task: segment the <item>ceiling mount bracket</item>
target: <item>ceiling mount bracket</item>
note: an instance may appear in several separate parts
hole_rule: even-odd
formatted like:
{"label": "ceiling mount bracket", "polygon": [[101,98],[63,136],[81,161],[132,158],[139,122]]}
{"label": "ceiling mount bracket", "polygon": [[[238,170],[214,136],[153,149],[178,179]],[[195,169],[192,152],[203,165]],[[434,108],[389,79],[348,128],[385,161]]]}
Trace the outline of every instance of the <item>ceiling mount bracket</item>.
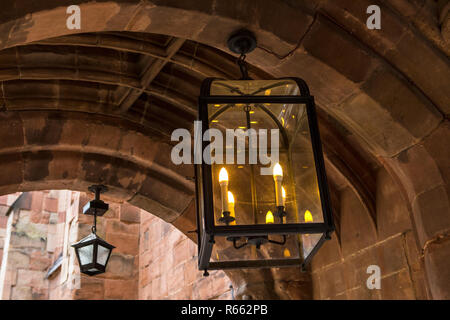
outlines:
{"label": "ceiling mount bracket", "polygon": [[251,52],[256,48],[257,42],[255,37],[253,33],[245,29],[241,29],[231,35],[227,42],[228,47],[231,52],[241,55],[244,55]]}

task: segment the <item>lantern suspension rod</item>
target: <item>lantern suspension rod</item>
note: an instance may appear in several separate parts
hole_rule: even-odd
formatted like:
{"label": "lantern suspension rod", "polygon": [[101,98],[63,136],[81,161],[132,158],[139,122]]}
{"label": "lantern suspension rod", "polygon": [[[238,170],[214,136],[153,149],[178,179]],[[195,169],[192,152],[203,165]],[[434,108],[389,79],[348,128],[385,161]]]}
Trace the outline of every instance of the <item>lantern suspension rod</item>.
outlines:
{"label": "lantern suspension rod", "polygon": [[237,63],[240,69],[242,75],[241,80],[250,80],[246,63],[245,62],[246,55],[252,51],[256,48],[257,42],[255,37],[253,33],[245,29],[241,29],[232,34],[228,40],[227,44],[229,49],[234,53],[239,54],[239,59],[238,57]]}
{"label": "lantern suspension rod", "polygon": [[[256,205],[257,205],[256,193],[255,172],[255,168],[254,164],[250,164],[250,179],[251,187],[252,203],[252,207],[254,222],[256,225],[257,221],[257,209]],[[246,114],[246,122],[247,130],[251,129],[251,123],[250,114],[251,108],[249,105],[245,106],[244,110]],[[251,145],[253,141],[253,139],[251,139],[251,135],[249,133],[249,150],[252,146]]]}
{"label": "lantern suspension rod", "polygon": [[[95,197],[95,201],[100,201],[100,194],[106,191],[107,191],[107,187],[102,185],[93,185],[88,188],[89,190],[90,191],[94,193]],[[91,229],[92,233],[96,234],[97,220],[97,207],[94,207],[94,223]]]}

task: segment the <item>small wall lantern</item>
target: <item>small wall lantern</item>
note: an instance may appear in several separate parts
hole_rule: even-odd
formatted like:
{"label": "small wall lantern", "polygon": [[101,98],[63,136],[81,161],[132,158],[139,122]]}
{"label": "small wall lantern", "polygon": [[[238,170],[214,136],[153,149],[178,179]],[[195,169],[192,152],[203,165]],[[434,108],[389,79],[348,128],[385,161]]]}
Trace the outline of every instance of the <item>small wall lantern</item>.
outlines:
{"label": "small wall lantern", "polygon": [[102,185],[92,185],[88,190],[95,193],[95,199],[86,204],[83,209],[83,214],[92,215],[94,216],[94,223],[91,234],[71,246],[75,249],[81,272],[90,276],[104,273],[112,251],[115,247],[97,236],[96,231],[96,220],[97,216],[101,216],[108,210],[109,205],[101,200],[100,199],[100,194],[107,191],[107,187]]}
{"label": "small wall lantern", "polygon": [[[287,267],[300,266],[304,269],[325,240],[329,239],[334,228],[314,101],[305,82],[298,78],[287,78],[272,80],[251,80],[248,76],[244,55],[256,48],[256,40],[250,32],[244,30],[232,35],[228,42],[229,49],[240,56],[238,62],[242,75],[241,80],[225,80],[209,78],[203,81],[199,103],[198,120],[201,120],[203,137],[201,154],[210,158],[209,164],[206,160],[196,166],[197,221],[199,269],[204,271],[218,269]],[[227,142],[222,149],[216,146],[212,148],[210,144],[220,136]],[[278,156],[276,163],[270,162],[277,152]],[[227,138],[232,137],[232,144]]]}

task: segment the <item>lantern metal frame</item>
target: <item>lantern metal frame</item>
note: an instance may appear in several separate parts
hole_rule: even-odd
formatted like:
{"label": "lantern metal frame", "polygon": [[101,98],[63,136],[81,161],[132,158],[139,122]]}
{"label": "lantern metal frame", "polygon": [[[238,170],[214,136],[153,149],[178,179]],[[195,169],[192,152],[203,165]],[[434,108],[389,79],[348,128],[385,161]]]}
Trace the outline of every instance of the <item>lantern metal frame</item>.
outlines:
{"label": "lantern metal frame", "polygon": [[[112,251],[115,247],[97,236],[97,234],[93,232],[93,233],[71,246],[75,249],[76,254],[80,267],[80,271],[85,274],[92,276],[106,272],[106,267],[109,261]],[[92,262],[84,265],[81,262],[78,249],[89,245],[93,245],[93,251]],[[109,249],[109,254],[104,265],[97,263],[98,246],[100,245],[108,249]],[[87,241],[84,241],[87,237],[91,237],[93,238]],[[98,271],[89,271],[94,268]]]}
{"label": "lantern metal frame", "polygon": [[[219,226],[215,225],[213,200],[212,173],[212,166],[204,162],[195,165],[196,190],[197,200],[198,268],[204,270],[206,276],[208,270],[244,268],[264,268],[301,266],[303,271],[325,240],[331,239],[331,234],[335,229],[332,216],[332,212],[320,137],[315,106],[314,97],[310,95],[309,89],[305,81],[299,78],[290,77],[277,80],[293,80],[299,88],[300,95],[281,96],[277,95],[270,96],[238,95],[234,96],[216,95],[210,95],[210,89],[213,81],[223,79],[208,78],[203,81],[199,98],[199,114],[198,119],[202,122],[202,133],[209,129],[208,104],[265,104],[269,103],[280,104],[305,104],[308,122],[319,190],[323,217],[323,222],[319,223],[260,224],[250,225],[233,225]],[[267,236],[271,234],[283,235],[302,234],[322,234],[318,242],[306,258],[290,259],[220,261],[210,261],[214,242],[215,236],[235,237]],[[208,142],[202,141],[202,154]],[[200,221],[202,216],[204,221]],[[199,211],[204,208],[203,212]]]}

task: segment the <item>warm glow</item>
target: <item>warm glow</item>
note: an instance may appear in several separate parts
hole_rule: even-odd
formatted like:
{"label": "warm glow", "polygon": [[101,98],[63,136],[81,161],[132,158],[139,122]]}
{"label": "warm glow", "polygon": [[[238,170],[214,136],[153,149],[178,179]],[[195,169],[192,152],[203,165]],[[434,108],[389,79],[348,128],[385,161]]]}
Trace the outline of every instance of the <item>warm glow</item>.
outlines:
{"label": "warm glow", "polygon": [[274,218],[273,213],[269,210],[266,215],[266,224],[272,223],[273,225],[274,221]]}
{"label": "warm glow", "polygon": [[306,222],[313,222],[313,218],[311,212],[308,210],[306,210],[304,216],[305,223]]}
{"label": "warm glow", "polygon": [[282,187],[282,197],[284,201],[286,198],[286,192],[284,187]]}
{"label": "warm glow", "polygon": [[268,88],[265,92],[265,95],[270,95],[271,94],[271,90],[269,89]]}
{"label": "warm glow", "polygon": [[228,203],[233,204],[234,206],[235,201],[234,197],[232,193],[233,192],[228,191]]}
{"label": "warm glow", "polygon": [[283,251],[284,257],[290,257],[291,255],[290,251],[288,250],[290,249],[285,248],[284,253]]}
{"label": "warm glow", "polygon": [[283,173],[282,168],[279,163],[276,163],[273,169],[273,176],[283,176]]}
{"label": "warm glow", "polygon": [[222,168],[219,173],[219,182],[228,182],[228,174],[226,169],[224,168]]}

